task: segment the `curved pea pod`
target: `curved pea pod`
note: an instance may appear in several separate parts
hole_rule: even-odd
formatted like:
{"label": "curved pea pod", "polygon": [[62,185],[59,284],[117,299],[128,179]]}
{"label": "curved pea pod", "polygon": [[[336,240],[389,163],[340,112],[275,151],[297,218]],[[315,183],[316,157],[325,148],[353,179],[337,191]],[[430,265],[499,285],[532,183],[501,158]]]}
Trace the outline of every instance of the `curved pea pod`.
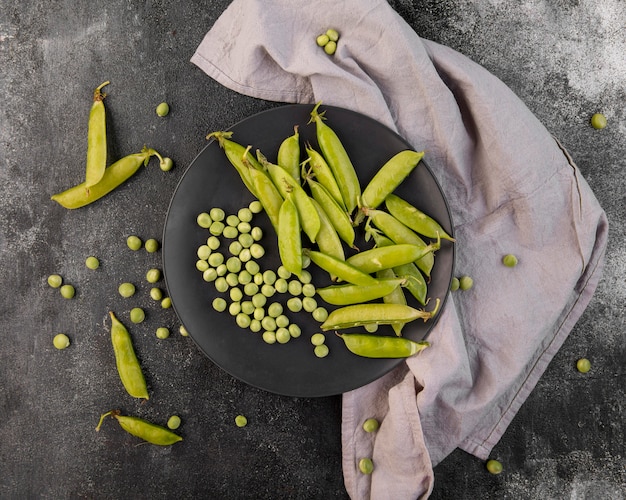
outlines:
{"label": "curved pea pod", "polygon": [[378,282],[375,278],[355,268],[344,261],[318,251],[308,249],[304,249],[303,253],[309,256],[312,262],[329,273],[329,274],[349,283],[360,285],[370,285]]}
{"label": "curved pea pod", "polygon": [[111,339],[114,351],[117,369],[121,381],[128,394],[136,398],[149,399],[146,383],[140,364],[136,356],[130,334],[126,328],[116,317],[113,312],[109,312],[112,323],[111,330]]}
{"label": "curved pea pod", "polygon": [[130,434],[152,444],[162,446],[168,446],[174,444],[183,440],[183,438],[166,428],[137,417],[123,415],[117,410],[113,410],[101,415],[100,420],[95,431],[99,431],[104,420],[109,415],[117,420],[121,428]]}
{"label": "curved pea pod", "polygon": [[438,236],[449,241],[456,241],[443,228],[438,222],[403,199],[394,194],[389,194],[385,199],[385,204],[390,214],[415,232],[430,238],[437,238]]}
{"label": "curved pea pod", "polygon": [[406,358],[415,355],[431,345],[426,341],[416,342],[406,338],[354,333],[336,334],[342,338],[347,348],[353,353],[360,356],[370,358]]}
{"label": "curved pea pod", "polygon": [[383,278],[377,277],[377,283],[370,285],[356,285],[352,284],[340,285],[333,285],[326,287],[317,289],[318,295],[326,302],[333,305],[349,305],[362,303],[382,298],[390,294],[400,287],[406,280],[394,277],[387,276]]}
{"label": "curved pea pod", "polygon": [[51,199],[67,209],[76,209],[87,205],[101,198],[112,191],[134,175],[142,165],[147,165],[151,156],[156,156],[161,158],[157,151],[144,147],[141,152],[126,156],[106,168],[104,174],[99,182],[91,186],[87,186],[84,182],[57,194],[53,195]]}
{"label": "curved pea pod", "polygon": [[315,122],[316,126],[316,132],[318,144],[325,159],[332,171],[342,195],[342,199],[347,210],[350,214],[356,208],[361,192],[359,181],[353,165],[341,141],[333,129],[324,123],[324,112],[319,114],[318,109],[322,102],[318,102],[311,113],[311,118],[310,122]]}
{"label": "curved pea pod", "polygon": [[348,214],[332,197],[322,185],[313,179],[307,178],[307,182],[311,190],[311,194],[328,216],[336,231],[340,238],[347,243],[350,247],[354,247],[355,233],[354,227]]}
{"label": "curved pea pod", "polygon": [[85,184],[87,187],[92,186],[99,182],[102,178],[106,169],[107,157],[106,116],[106,112],[104,104],[105,93],[101,92],[102,88],[111,82],[107,81],[96,87],[93,96],[93,102],[90,110],[88,126],[88,138],[85,179]]}
{"label": "curved pea pod", "polygon": [[[388,213],[381,210],[371,209],[364,207],[364,212],[377,227],[390,239],[397,244],[405,243],[427,248],[426,242],[422,239],[412,230]],[[429,278],[434,264],[434,253],[430,252],[415,262],[419,269]]]}
{"label": "curved pea pod", "polygon": [[257,155],[261,164],[265,167],[271,179],[284,199],[291,193],[293,197],[293,202],[298,211],[301,228],[307,235],[311,242],[315,242],[319,231],[321,223],[316,208],[311,204],[312,200],[292,175],[280,166],[269,162],[257,150]]}
{"label": "curved pea pod", "polygon": [[325,254],[340,260],[345,260],[345,255],[342,243],[337,233],[328,216],[315,199],[311,199],[311,201],[318,214],[320,221],[320,229],[317,236],[316,243],[320,251]]}
{"label": "curved pea pod", "polygon": [[[390,303],[407,305],[406,297],[402,287],[398,286],[382,297],[384,303]],[[376,278],[380,281],[388,279],[398,279],[398,278],[392,269],[384,269],[376,272]],[[397,336],[401,336],[404,325],[403,323],[393,323],[392,327]],[[401,282],[405,283],[406,281],[403,277]]]}
{"label": "curved pea pod", "polygon": [[244,165],[247,165],[248,171],[255,195],[261,203],[271,222],[277,234],[279,230],[279,213],[283,202],[283,198],[272,180],[266,172],[250,165],[247,159],[244,156]]}
{"label": "curved pea pod", "polygon": [[344,211],[346,210],[342,195],[334,175],[323,156],[323,155],[311,147],[307,145],[306,150],[308,158],[306,161],[309,168],[309,172],[314,176],[315,180],[325,187],[328,192]]}
{"label": "curved pea pod", "polygon": [[254,196],[258,198],[253,180],[250,173],[250,167],[259,170],[263,168],[250,152],[250,147],[246,147],[229,139],[233,136],[233,131],[217,131],[207,134],[206,139],[213,138],[217,140],[219,145],[224,151],[229,161],[239,174],[246,187]]}
{"label": "curved pea pod", "polygon": [[433,243],[422,247],[412,244],[404,244],[400,243],[391,245],[379,247],[375,247],[368,250],[362,251],[348,258],[346,262],[365,273],[370,274],[384,269],[388,269],[419,260],[430,252],[434,251],[439,248],[439,243]]}
{"label": "curved pea pod", "polygon": [[391,158],[379,169],[363,191],[360,200],[361,205],[371,208],[377,208],[385,199],[390,194],[395,190],[416,167],[424,155],[424,152],[418,152],[411,150],[405,150],[396,154]]}
{"label": "curved pea pod", "polygon": [[298,127],[297,124],[294,128],[294,134],[284,139],[279,147],[277,158],[277,164],[284,169],[300,184],[300,147]]}
{"label": "curved pea pod", "polygon": [[415,264],[412,262],[404,265],[394,267],[393,270],[396,275],[406,279],[405,287],[421,305],[426,305],[427,301],[428,286],[422,274]]}
{"label": "curved pea pod", "polygon": [[278,239],[279,256],[284,267],[293,274],[300,276],[302,272],[302,253],[299,216],[295,205],[292,201],[292,195],[289,193],[282,203],[279,214]]}
{"label": "curved pea pod", "polygon": [[320,327],[323,331],[330,330],[338,330],[371,324],[384,325],[391,325],[395,323],[407,323],[419,319],[426,321],[433,316],[432,312],[416,309],[410,306],[402,304],[380,303],[362,304],[348,305],[331,311],[327,319]]}

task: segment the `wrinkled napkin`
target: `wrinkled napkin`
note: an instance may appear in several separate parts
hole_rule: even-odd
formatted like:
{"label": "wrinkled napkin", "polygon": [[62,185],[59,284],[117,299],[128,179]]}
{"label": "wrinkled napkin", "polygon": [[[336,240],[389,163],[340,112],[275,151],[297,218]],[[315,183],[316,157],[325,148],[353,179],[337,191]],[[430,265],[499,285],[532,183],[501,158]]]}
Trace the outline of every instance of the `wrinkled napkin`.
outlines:
{"label": "wrinkled napkin", "polygon": [[[417,150],[426,150],[426,158],[449,203],[456,236],[456,275],[470,274],[475,284],[470,290],[453,292],[429,338],[432,346],[373,383],[343,395],[342,447],[344,483],[351,498],[427,498],[433,490],[433,467],[457,447],[485,460],[585,309],[601,277],[608,230],[606,216],[575,164],[560,144],[504,83],[468,58],[447,47],[419,37],[385,0],[270,0],[235,0],[214,24],[190,60],[212,78],[234,91],[261,99],[293,103],[322,103],[351,109],[378,120],[403,136]],[[328,56],[315,42],[316,36],[332,26],[341,34],[335,56]],[[375,468],[370,476],[358,472],[358,460],[372,456]],[[381,421],[379,431],[369,434],[362,430],[363,421],[371,416]],[[501,264],[501,258],[510,252],[518,256],[519,264],[511,269]]]}

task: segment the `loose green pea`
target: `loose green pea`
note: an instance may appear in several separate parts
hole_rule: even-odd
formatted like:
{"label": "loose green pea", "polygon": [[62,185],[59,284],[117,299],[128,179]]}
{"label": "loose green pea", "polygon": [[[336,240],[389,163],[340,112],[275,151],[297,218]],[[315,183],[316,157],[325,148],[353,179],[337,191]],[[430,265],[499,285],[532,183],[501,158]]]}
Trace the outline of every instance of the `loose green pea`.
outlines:
{"label": "loose green pea", "polygon": [[316,357],[321,358],[326,357],[329,353],[329,349],[327,345],[326,344],[322,344],[314,347],[314,353]]}
{"label": "loose green pea", "polygon": [[165,339],[169,337],[170,333],[169,329],[165,327],[160,327],[156,329],[156,337],[160,339]]}
{"label": "loose green pea", "polygon": [[321,323],[323,323],[327,319],[329,314],[326,308],[319,306],[321,307],[316,307],[312,312],[312,317],[317,321]]}
{"label": "loose green pea", "polygon": [[234,239],[238,237],[239,233],[239,232],[236,227],[229,226],[225,226],[223,229],[222,234],[223,237],[229,239]]}
{"label": "loose green pea", "polygon": [[134,235],[128,236],[128,237],[126,241],[128,248],[134,251],[136,251],[140,249],[142,245],[142,240],[138,237]]}
{"label": "loose green pea", "polygon": [[273,296],[276,293],[277,289],[271,285],[265,284],[261,286],[261,293],[268,298]]}
{"label": "loose green pea", "polygon": [[292,338],[287,328],[281,327],[276,330],[276,339],[278,343],[283,344],[287,343]]}
{"label": "loose green pea", "polygon": [[337,43],[331,40],[323,48],[326,54],[331,55],[333,55],[336,51],[337,47]]}
{"label": "loose green pea", "polygon": [[156,287],[152,287],[150,291],[150,296],[153,300],[158,301],[159,301],[163,298],[163,294],[162,290]]}
{"label": "loose green pea", "polygon": [[248,207],[250,211],[254,214],[255,214],[259,213],[263,211],[263,206],[259,200],[255,200],[251,202],[250,203]]}
{"label": "loose green pea", "polygon": [[165,172],[169,171],[173,168],[174,164],[173,160],[172,159],[168,157],[164,157],[162,161],[160,161],[159,166],[161,170]]}
{"label": "loose green pea", "polygon": [[226,281],[230,287],[234,287],[238,285],[239,281],[238,274],[231,272],[229,272],[225,277]]}
{"label": "loose green pea", "polygon": [[294,323],[290,323],[288,327],[289,332],[292,337],[296,338],[300,337],[301,333],[301,329],[298,325]]}
{"label": "loose green pea", "polygon": [[580,373],[585,373],[589,372],[591,368],[591,364],[589,360],[585,358],[582,358],[578,360],[576,365],[577,369]]}
{"label": "loose green pea", "polygon": [[251,245],[249,249],[251,254],[253,258],[258,259],[260,259],[265,254],[265,250],[260,244],[256,243],[255,243]]}
{"label": "loose green pea", "polygon": [[215,268],[216,270],[217,276],[225,276],[228,274],[228,270],[226,264],[222,263]]}
{"label": "loose green pea", "polygon": [[[310,284],[312,280],[312,276],[310,272],[306,270],[303,270],[300,276],[300,280],[303,285],[308,284]],[[303,261],[302,265],[303,269],[309,266],[311,262],[311,261],[310,257],[305,255],[304,257],[303,255]]]}
{"label": "loose green pea", "polygon": [[317,35],[316,41],[317,45],[321,47],[324,47],[329,41],[330,40],[328,35],[326,34],[322,34],[318,36]]}
{"label": "loose green pea", "polygon": [[251,226],[248,222],[244,222],[242,221],[237,225],[237,229],[239,233],[244,234],[249,234],[252,228]]}
{"label": "loose green pea", "polygon": [[212,306],[216,312],[223,312],[225,311],[227,307],[227,303],[225,299],[221,297],[216,297],[212,302]]}
{"label": "loose green pea", "polygon": [[336,42],[337,42],[339,38],[339,34],[338,31],[332,28],[331,28],[327,30],[325,34],[328,36],[329,40]]}
{"label": "loose green pea", "polygon": [[271,317],[276,318],[281,315],[283,311],[283,305],[277,302],[274,302],[268,306],[268,315]]}
{"label": "loose green pea", "polygon": [[67,284],[60,286],[60,293],[63,298],[70,299],[74,297],[75,295],[75,289],[72,285],[68,284]]}
{"label": "loose green pea", "polygon": [[596,113],[592,115],[591,120],[591,124],[594,129],[601,129],[605,128],[607,124],[607,120],[605,116],[601,113]]}
{"label": "loose green pea", "polygon": [[229,285],[225,277],[221,276],[215,280],[214,285],[217,291],[222,293],[227,291],[229,287]]}
{"label": "loose green pea", "polygon": [[66,334],[61,333],[54,336],[53,340],[53,344],[55,348],[61,350],[66,348],[69,347],[70,343],[70,339],[69,338]]}
{"label": "loose green pea", "polygon": [[208,260],[208,259],[212,252],[211,248],[207,245],[205,244],[199,246],[196,253],[198,258],[202,260]]}
{"label": "loose green pea", "polygon": [[216,268],[222,264],[225,260],[225,258],[223,254],[219,252],[214,252],[208,257],[207,261],[210,266]]}
{"label": "loose green pea", "polygon": [[234,256],[238,256],[241,252],[243,248],[243,247],[239,241],[233,241],[229,246],[229,252]]}
{"label": "loose green pea", "polygon": [[275,289],[278,293],[285,293],[289,290],[289,286],[288,281],[282,278],[279,278],[274,285]]}
{"label": "loose green pea", "polygon": [[276,273],[272,270],[266,270],[263,274],[263,280],[265,284],[272,285],[276,282],[277,276],[276,278]]}
{"label": "loose green pea", "polygon": [[264,307],[267,301],[267,296],[262,293],[258,293],[253,296],[252,297],[252,301],[255,306],[255,307],[259,308]]}
{"label": "loose green pea", "polygon": [[276,343],[276,336],[274,331],[264,331],[262,335],[263,340],[268,344],[272,344]]}
{"label": "loose green pea", "polygon": [[249,249],[252,245],[254,243],[254,239],[252,235],[248,233],[242,233],[238,235],[238,240],[244,249]]}
{"label": "loose green pea", "polygon": [[213,221],[212,220],[207,212],[203,212],[197,215],[196,221],[199,226],[203,228],[208,229]]}
{"label": "loose green pea", "polygon": [[237,325],[241,328],[247,328],[249,327],[251,323],[251,319],[249,315],[242,312],[241,312],[236,315],[236,321]]}
{"label": "loose green pea", "polygon": [[302,299],[303,305],[303,309],[307,312],[312,313],[317,307],[317,303],[315,299],[311,297],[305,297]]}
{"label": "loose green pea", "polygon": [[145,319],[145,314],[144,310],[138,307],[136,307],[130,310],[130,320],[134,323],[140,323],[144,321]]}
{"label": "loose green pea", "polygon": [[203,273],[203,280],[207,282],[211,282],[216,280],[218,276],[217,270],[213,268],[207,268]]}
{"label": "loose green pea", "polygon": [[258,272],[253,277],[253,282],[259,286],[259,287],[263,285],[264,283],[263,277],[262,273]]}
{"label": "loose green pea", "polygon": [[259,288],[257,284],[253,282],[249,282],[244,285],[244,292],[246,296],[252,297],[258,293]]}
{"label": "loose green pea", "polygon": [[212,251],[217,250],[220,246],[221,243],[219,238],[215,236],[210,236],[207,240],[206,244]]}
{"label": "loose green pea", "polygon": [[263,235],[263,230],[259,227],[253,227],[250,232],[251,237],[252,235],[253,240],[258,242],[262,239]]}
{"label": "loose green pea", "polygon": [[487,470],[492,474],[496,475],[502,473],[503,469],[502,463],[494,459],[491,459],[487,461],[486,466]]}
{"label": "loose green pea", "polygon": [[252,301],[242,301],[241,304],[241,311],[242,313],[247,315],[251,315],[254,313],[255,307]]}
{"label": "loose green pea", "polygon": [[260,320],[254,319],[252,319],[250,323],[249,329],[253,332],[256,333],[260,331],[261,331],[262,327]]}
{"label": "loose green pea", "polygon": [[229,226],[235,227],[239,224],[240,220],[238,216],[233,214],[226,216],[226,224]]}
{"label": "loose green pea", "polygon": [[61,276],[57,274],[53,274],[49,276],[48,275],[47,281],[48,285],[53,288],[59,288],[62,284],[63,280]]}
{"label": "loose green pea", "polygon": [[158,269],[154,268],[149,270],[146,274],[146,280],[150,283],[154,283],[158,282],[161,278],[161,271]]}
{"label": "loose green pea", "polygon": [[369,433],[374,432],[379,429],[379,421],[374,418],[369,418],[364,421],[363,426],[362,426],[365,431]]}
{"label": "loose green pea", "polygon": [[220,221],[216,221],[214,220],[209,228],[209,232],[213,235],[215,236],[219,236],[222,234],[225,227],[224,223]]}
{"label": "loose green pea", "polygon": [[261,322],[266,315],[266,313],[264,307],[260,306],[262,307],[256,307],[253,312],[253,318]]}
{"label": "loose green pea", "polygon": [[276,317],[276,324],[278,328],[285,328],[289,326],[290,322],[289,318],[286,315],[282,314]]}
{"label": "loose green pea", "polygon": [[164,309],[166,309],[171,308],[172,304],[171,299],[170,297],[166,297],[162,299],[161,303],[161,307]]}
{"label": "loose green pea", "polygon": [[253,215],[252,211],[248,208],[244,207],[245,208],[240,208],[237,213],[237,216],[241,222],[248,222],[248,223],[252,220],[253,216]]}
{"label": "loose green pea", "polygon": [[243,415],[237,415],[235,418],[235,423],[237,427],[245,427],[247,424],[247,418]]}
{"label": "loose green pea", "polygon": [[241,260],[234,256],[227,259],[226,263],[228,271],[232,273],[237,273],[241,271],[242,265]]}
{"label": "loose green pea", "polygon": [[249,248],[243,248],[238,257],[241,261],[244,264],[252,260],[252,256]]}
{"label": "loose green pea", "polygon": [[215,221],[223,221],[225,218],[225,214],[224,210],[218,207],[215,207],[210,210],[209,214],[212,220]]}
{"label": "loose green pea", "polygon": [[238,302],[242,300],[243,296],[243,292],[239,288],[235,287],[230,289],[229,295],[232,301]]}
{"label": "loose green pea", "polygon": [[254,261],[250,261],[245,263],[245,270],[251,274],[251,275],[255,275],[256,274],[260,271],[260,267],[259,264]]}
{"label": "loose green pea", "polygon": [[146,240],[145,244],[144,245],[147,252],[152,253],[156,252],[159,248],[159,244],[157,240],[153,238]]}
{"label": "loose green pea", "polygon": [[175,430],[179,428],[181,424],[181,419],[178,415],[173,415],[168,419],[167,423],[167,427],[172,430]]}
{"label": "loose green pea", "polygon": [[473,279],[468,276],[464,276],[459,279],[459,288],[462,290],[469,290],[473,285]]}
{"label": "loose green pea", "polygon": [[322,333],[316,333],[311,336],[311,343],[316,346],[321,345],[325,343],[325,335]]}
{"label": "loose green pea", "polygon": [[127,298],[133,296],[135,293],[136,289],[134,284],[126,282],[119,285],[118,290],[119,294],[123,297]]}
{"label": "loose green pea", "polygon": [[358,465],[359,466],[359,470],[364,474],[368,474],[368,475],[372,473],[374,469],[374,465],[372,460],[369,458],[361,458]]}
{"label": "loose green pea", "polygon": [[287,300],[287,308],[291,311],[295,313],[300,312],[302,309],[302,300],[298,297],[293,297]]}
{"label": "loose green pea", "polygon": [[184,326],[185,325],[180,325],[179,330],[180,335],[185,337],[189,336],[189,332],[188,331]]}
{"label": "loose green pea", "polygon": [[93,270],[98,269],[100,264],[99,260],[95,257],[94,256],[90,256],[86,259],[85,263],[86,267]]}
{"label": "loose green pea", "polygon": [[168,115],[170,110],[169,106],[167,102],[161,102],[156,108],[156,114],[160,117],[164,117]]}
{"label": "loose green pea", "polygon": [[288,284],[288,291],[291,295],[296,296],[300,295],[302,292],[302,284],[300,281],[296,280],[290,280]]}
{"label": "loose green pea", "polygon": [[241,303],[239,302],[233,302],[228,306],[228,311],[231,316],[237,316],[241,311]]}
{"label": "loose green pea", "polygon": [[316,292],[316,290],[315,286],[311,283],[305,283],[302,287],[302,294],[306,297],[311,297],[315,296]]}
{"label": "loose green pea", "polygon": [[453,277],[451,281],[450,288],[451,291],[455,291],[459,289],[460,285],[460,282],[458,278],[457,277]]}
{"label": "loose green pea", "polygon": [[518,264],[518,260],[516,256],[512,254],[508,254],[504,256],[502,260],[503,264],[507,267],[514,267]]}
{"label": "loose green pea", "polygon": [[201,272],[203,272],[210,268],[208,261],[204,260],[200,260],[196,261],[196,268]]}
{"label": "loose green pea", "polygon": [[278,277],[285,279],[287,279],[291,278],[292,274],[292,273],[283,266],[282,265],[278,267],[277,273]]}
{"label": "loose green pea", "polygon": [[262,325],[263,328],[268,331],[275,331],[277,327],[275,318],[274,318],[270,316],[264,316],[261,321]]}

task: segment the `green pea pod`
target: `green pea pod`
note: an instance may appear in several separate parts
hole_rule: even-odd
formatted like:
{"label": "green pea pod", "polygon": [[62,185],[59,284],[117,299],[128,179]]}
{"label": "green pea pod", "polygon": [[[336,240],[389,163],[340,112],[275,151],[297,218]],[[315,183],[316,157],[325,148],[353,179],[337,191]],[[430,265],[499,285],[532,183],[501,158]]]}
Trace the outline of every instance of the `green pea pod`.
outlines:
{"label": "green pea pod", "polygon": [[344,341],[347,348],[353,353],[360,356],[370,358],[406,358],[415,355],[431,345],[426,341],[416,342],[406,338],[354,333],[345,333],[343,334],[338,334]]}
{"label": "green pea pod", "polygon": [[381,247],[375,247],[368,250],[362,251],[348,258],[346,262],[365,273],[370,274],[385,269],[389,269],[404,264],[417,261],[429,253],[439,249],[440,243],[433,243],[423,247],[412,244],[404,244],[400,243]]}
{"label": "green pea pod", "polygon": [[310,174],[312,174],[316,181],[326,188],[328,192],[344,211],[346,210],[342,195],[334,175],[324,158],[323,155],[309,146],[307,146],[306,150],[308,157],[306,161]]}
{"label": "green pea pod", "polygon": [[[364,212],[377,227],[390,239],[397,244],[403,243],[410,244],[426,248],[427,244],[412,230],[403,224],[390,214],[381,210],[371,209],[364,207]],[[430,252],[415,262],[421,271],[429,278],[434,264],[434,253]]]}
{"label": "green pea pod", "polygon": [[268,162],[264,156],[257,150],[257,156],[261,164],[266,170],[283,198],[285,199],[290,192],[293,196],[293,201],[297,210],[299,215],[301,228],[307,235],[311,242],[315,242],[321,225],[318,213],[312,204],[312,200],[293,176],[284,169],[278,165]]}
{"label": "green pea pod", "polygon": [[106,115],[104,103],[105,93],[101,92],[102,88],[111,82],[107,81],[96,88],[94,92],[92,105],[90,111],[88,126],[88,139],[86,165],[85,184],[88,187],[95,185],[102,179],[106,168],[107,158]]}
{"label": "green pea pod", "polygon": [[277,164],[283,168],[296,180],[299,185],[300,181],[300,147],[298,127],[297,124],[294,128],[294,134],[286,138],[279,147],[277,158]]}
{"label": "green pea pod", "polygon": [[134,350],[131,336],[126,328],[116,317],[113,312],[109,312],[112,322],[111,331],[111,339],[115,356],[118,373],[124,387],[130,396],[137,398],[149,399],[146,383],[141,367]]}
{"label": "green pea pod", "polygon": [[246,187],[254,196],[258,198],[255,188],[254,182],[250,173],[250,166],[261,171],[262,167],[250,152],[250,147],[245,147],[231,140],[233,132],[216,131],[207,135],[206,139],[213,138],[217,140],[219,145],[224,151],[229,161],[239,174]]}
{"label": "green pea pod", "polygon": [[246,158],[244,158],[244,164],[248,166],[248,170],[255,195],[261,203],[271,222],[278,235],[279,226],[279,213],[283,202],[283,198],[274,183],[266,172],[251,166]]}
{"label": "green pea pod", "polygon": [[326,302],[333,305],[349,305],[362,303],[382,298],[392,293],[402,285],[406,281],[402,278],[396,278],[392,271],[392,277],[377,277],[377,283],[370,285],[355,285],[351,284],[341,285],[333,285],[317,289],[318,295]]}
{"label": "green pea pod", "polygon": [[[407,305],[406,297],[402,286],[398,286],[383,297],[383,303],[390,303]],[[380,281],[389,279],[390,280],[398,278],[392,269],[382,269],[376,273],[376,278]],[[404,325],[403,323],[393,323],[392,327],[397,336],[401,336]],[[403,284],[407,280],[402,279]]]}
{"label": "green pea pod", "polygon": [[302,252],[300,232],[300,223],[297,209],[295,205],[292,201],[292,195],[289,193],[282,203],[279,213],[278,240],[279,254],[283,266],[289,271],[299,277],[302,272]]}
{"label": "green pea pod", "polygon": [[328,216],[336,231],[340,238],[347,243],[350,247],[354,247],[355,233],[354,227],[347,212],[334,200],[323,185],[307,177],[307,182],[311,190],[311,194]]}
{"label": "green pea pod", "polygon": [[348,305],[331,311],[326,321],[322,324],[320,328],[325,331],[330,330],[337,330],[371,324],[384,325],[391,325],[395,323],[406,323],[419,319],[426,321],[433,316],[432,312],[416,309],[408,305],[387,303],[368,303],[362,304]]}
{"label": "green pea pod", "polygon": [[341,141],[335,132],[327,125],[323,121],[325,112],[319,114],[318,109],[322,102],[318,102],[312,111],[310,123],[315,121],[316,127],[316,131],[318,144],[325,159],[332,171],[342,195],[343,201],[348,213],[352,213],[356,207],[361,193],[359,181],[354,167]]}
{"label": "green pea pod", "polygon": [[320,222],[320,229],[317,236],[316,243],[320,251],[325,254],[340,260],[345,260],[345,255],[342,243],[337,233],[328,216],[315,199],[311,199],[313,205],[317,211]]}
{"label": "green pea pod", "polygon": [[309,256],[312,262],[329,273],[329,274],[349,283],[360,285],[369,285],[376,284],[377,280],[371,276],[355,268],[344,261],[318,251],[304,249],[303,253]]}
{"label": "green pea pod", "polygon": [[55,194],[50,198],[65,208],[70,209],[74,209],[82,207],[91,203],[101,198],[112,191],[123,183],[134,174],[135,174],[142,164],[147,165],[150,157],[155,155],[161,159],[160,155],[155,150],[144,147],[142,152],[129,155],[119,160],[106,168],[104,175],[100,181],[92,186],[87,186],[84,182],[60,193]]}
{"label": "green pea pod", "polygon": [[152,444],[162,446],[168,446],[174,444],[183,440],[183,438],[166,428],[137,417],[127,416],[121,415],[118,410],[113,410],[101,415],[100,420],[95,431],[99,431],[104,420],[109,415],[115,418],[118,422],[122,429],[132,435]]}
{"label": "green pea pod", "polygon": [[393,192],[416,167],[424,155],[424,152],[417,152],[410,150],[405,150],[396,154],[390,159],[379,169],[363,191],[360,199],[361,205],[371,208],[376,208],[384,201],[387,196]]}
{"label": "green pea pod", "polygon": [[390,214],[415,232],[430,238],[440,237],[450,241],[456,241],[443,228],[438,222],[406,201],[394,194],[389,194],[385,200],[385,204]]}

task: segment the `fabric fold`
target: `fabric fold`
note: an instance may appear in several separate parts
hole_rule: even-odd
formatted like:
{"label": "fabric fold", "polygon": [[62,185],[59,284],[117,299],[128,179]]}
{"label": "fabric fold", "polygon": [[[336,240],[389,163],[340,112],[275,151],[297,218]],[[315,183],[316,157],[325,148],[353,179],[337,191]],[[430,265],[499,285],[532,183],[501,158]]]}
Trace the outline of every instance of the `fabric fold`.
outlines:
{"label": "fabric fold", "polygon": [[[485,460],[590,302],[601,276],[608,226],[604,212],[570,156],[525,105],[501,80],[457,51],[422,38],[383,0],[349,0],[344,2],[288,0],[235,0],[210,29],[190,60],[223,86],[246,95],[272,101],[310,103],[318,101],[364,113],[395,130],[418,150],[426,150],[426,159],[446,196],[456,229],[456,275],[471,275],[475,287],[453,293],[429,337],[432,346],[378,380],[344,395],[342,428],[343,470],[346,488],[352,498],[427,498],[433,489],[433,467],[457,447]],[[341,34],[336,53],[329,57],[315,43],[315,37],[331,26]],[[358,461],[364,457],[373,458],[375,470],[370,476],[358,472]],[[366,418],[377,418],[382,424],[376,433],[364,433],[361,425]],[[510,269],[500,262],[508,252],[518,256],[519,265]]]}

